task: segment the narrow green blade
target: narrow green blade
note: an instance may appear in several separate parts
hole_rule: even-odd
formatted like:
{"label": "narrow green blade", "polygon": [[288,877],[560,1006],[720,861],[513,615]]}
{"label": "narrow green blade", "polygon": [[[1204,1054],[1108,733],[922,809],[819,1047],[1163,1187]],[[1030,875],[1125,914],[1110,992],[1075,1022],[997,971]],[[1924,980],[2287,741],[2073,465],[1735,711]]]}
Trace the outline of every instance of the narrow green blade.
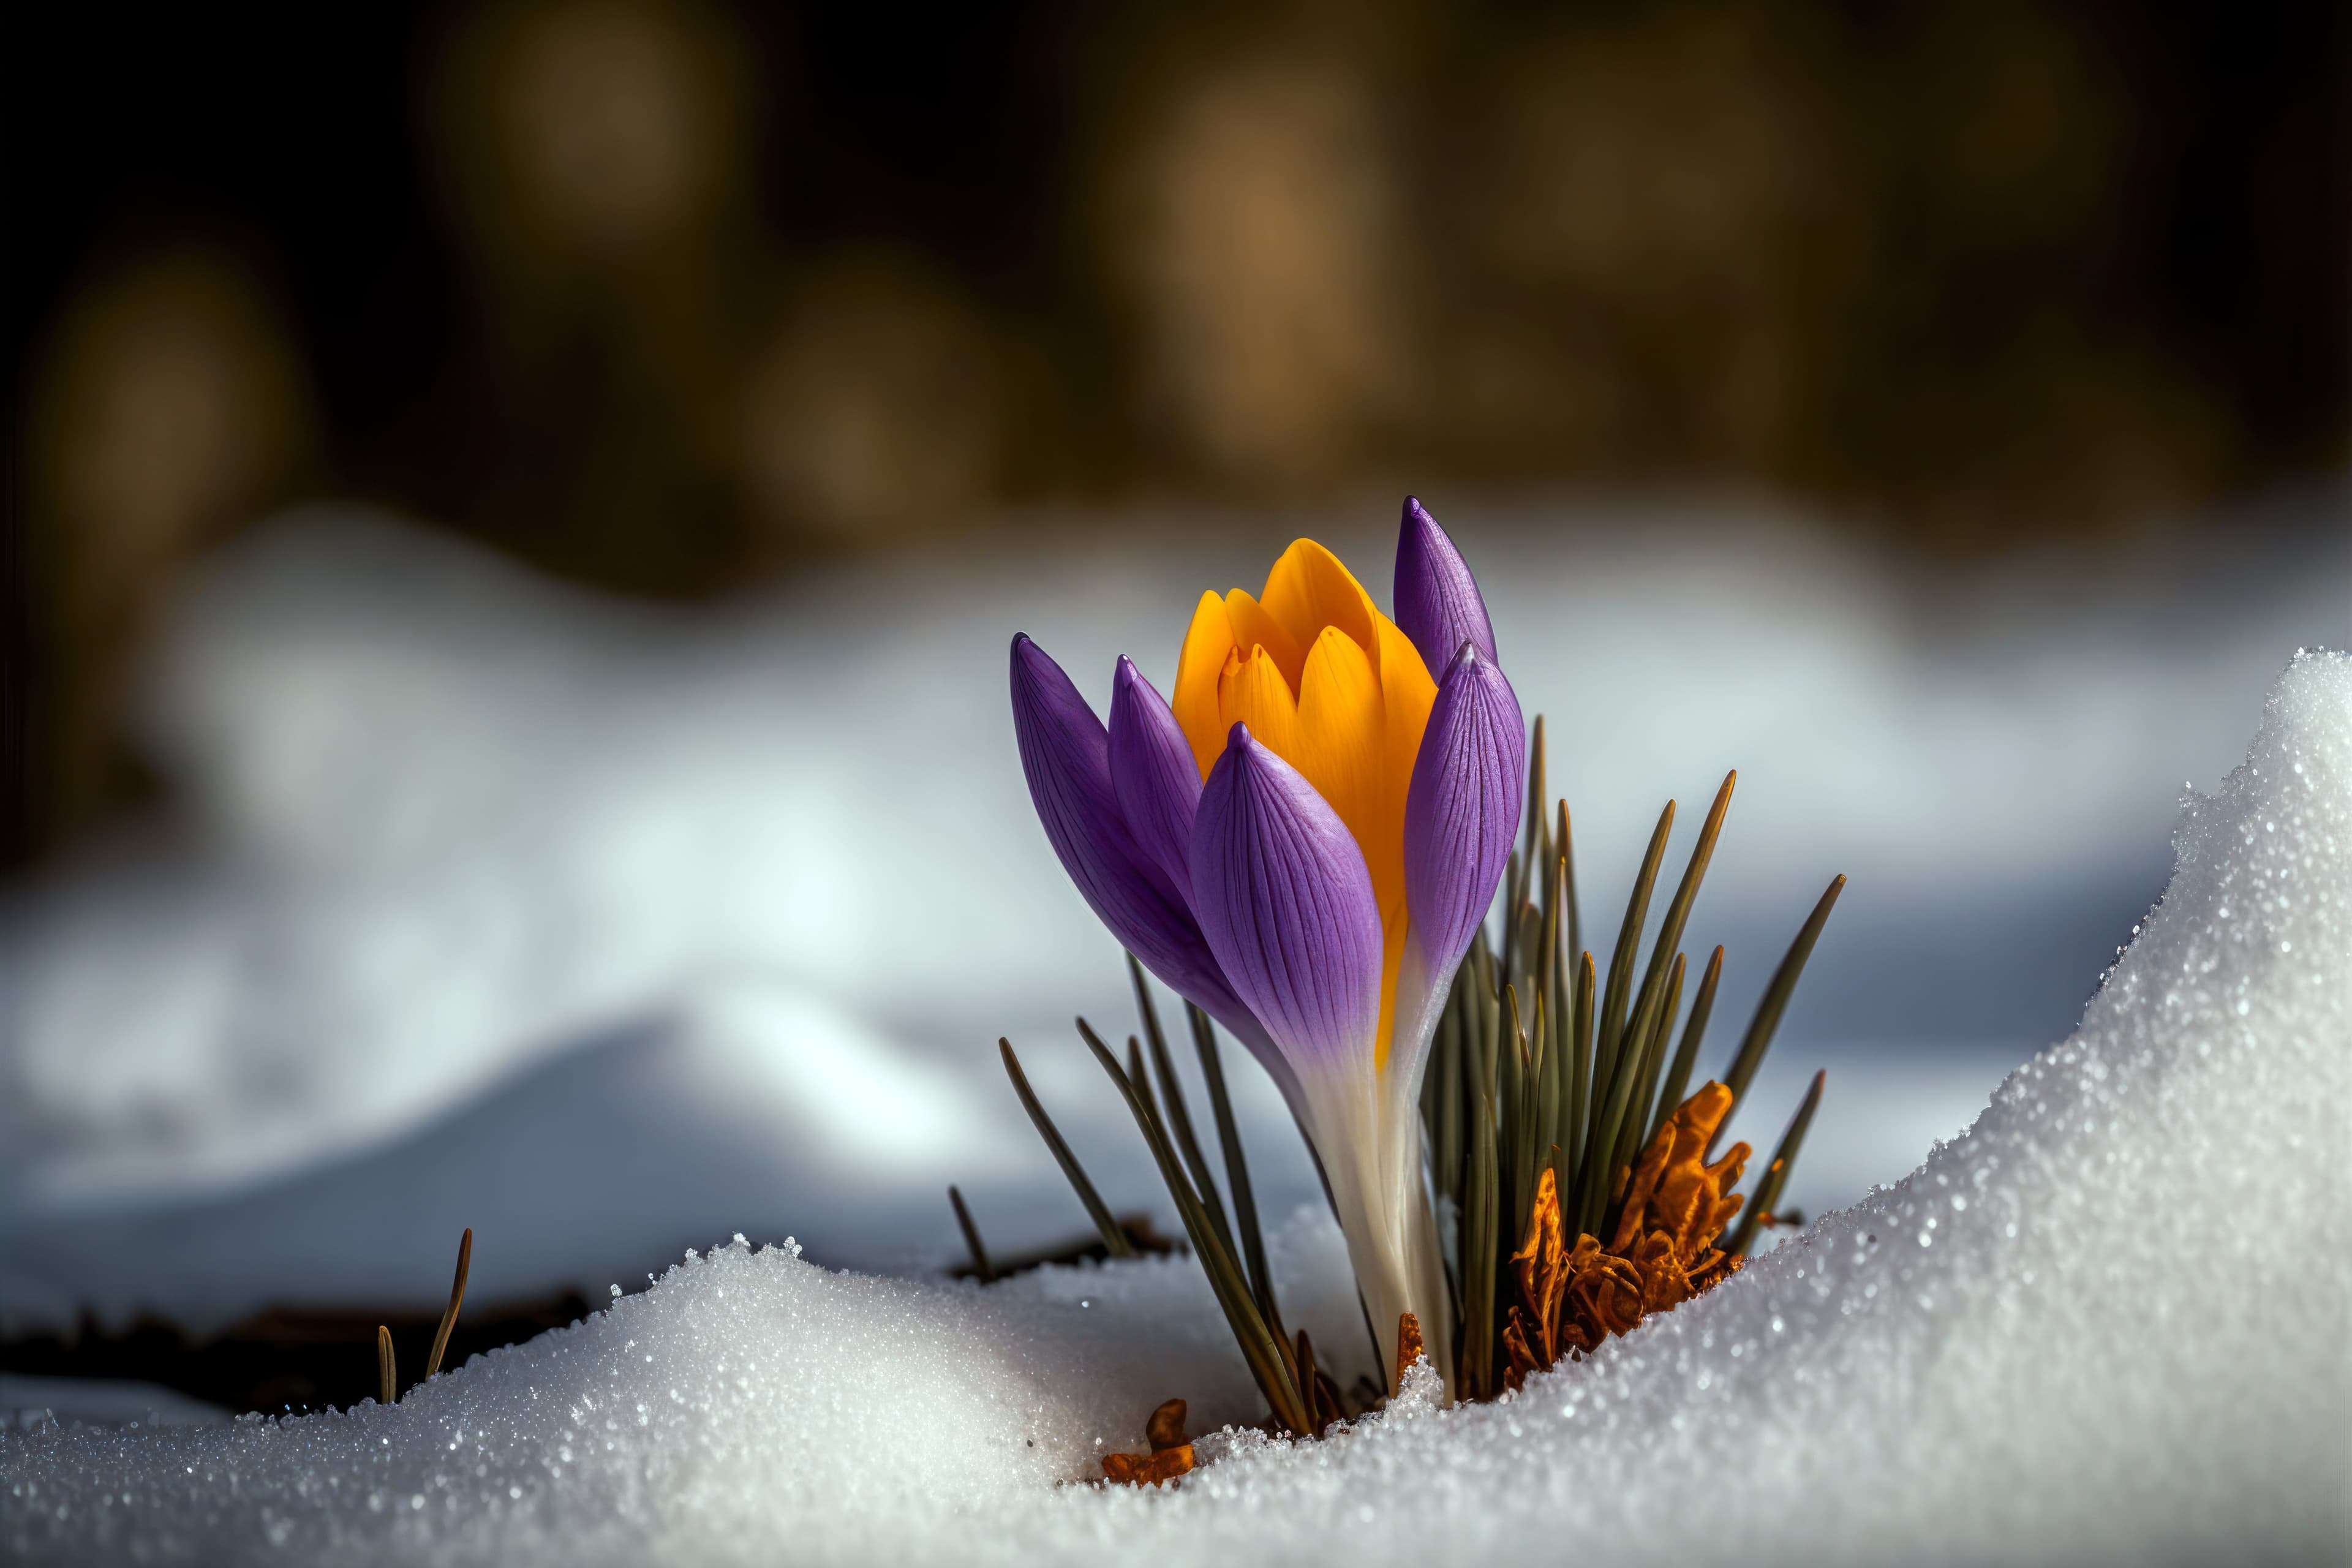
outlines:
{"label": "narrow green blade", "polygon": [[1432,1087],[1431,1153],[1435,1188],[1440,1196],[1452,1200],[1458,1209],[1461,1200],[1461,1105],[1459,1058],[1461,1047],[1461,1009],[1458,999],[1464,984],[1463,972],[1457,968],[1441,1019],[1426,1079]]}
{"label": "narrow green blade", "polygon": [[1557,1137],[1564,1095],[1565,1017],[1558,1009],[1558,999],[1538,994],[1536,1026],[1538,1072],[1538,1089],[1532,1134],[1537,1172],[1559,1163]]}
{"label": "narrow green blade", "polygon": [[1595,1082],[1612,1082],[1626,1027],[1632,988],[1632,975],[1654,886],[1675,813],[1675,802],[1668,800],[1652,837],[1633,888],[1610,965],[1598,1021]]}
{"label": "narrow green blade", "polygon": [[1521,902],[1521,862],[1519,852],[1514,848],[1507,863],[1501,920],[1502,927],[1498,965],[1506,984],[1514,971],[1517,934],[1518,928],[1517,913]]}
{"label": "narrow green blade", "polygon": [[1572,842],[1570,816],[1565,799],[1559,802],[1557,837],[1558,852],[1562,867],[1565,921],[1565,952],[1572,953],[1583,951]]}
{"label": "narrow green blade", "polygon": [[1508,1087],[1500,1123],[1499,1160],[1510,1184],[1510,1235],[1514,1237],[1525,1230],[1537,1175],[1534,1067],[1516,988],[1506,988],[1504,1010],[1505,1031],[1501,1049],[1505,1065],[1501,1077]]}
{"label": "narrow green blade", "polygon": [[[1463,1352],[1456,1378],[1465,1397],[1483,1397],[1491,1392],[1495,1352],[1500,1194],[1496,1132],[1496,1078],[1493,1032],[1483,1027],[1464,1055],[1466,1077],[1465,1091],[1471,1106],[1469,1163],[1462,1223],[1464,1322]],[[1493,1005],[1482,997],[1470,999],[1485,1014]]]}
{"label": "narrow green blade", "polygon": [[1691,1077],[1711,1011],[1726,950],[1717,944],[1706,969],[1682,1039],[1664,1084],[1647,1135],[1653,1139],[1687,1095]]}
{"label": "narrow green blade", "polygon": [[1578,967],[1570,1043],[1570,1081],[1563,1138],[1557,1138],[1566,1150],[1566,1166],[1559,1182],[1564,1218],[1571,1220],[1580,1212],[1578,1201],[1580,1186],[1579,1177],[1586,1152],[1589,1103],[1592,1097],[1593,1044],[1596,974],[1591,952],[1582,951]]}
{"label": "narrow green blade", "polygon": [[1187,1104],[1139,963],[1129,953],[1129,965],[1169,1126],[1211,1223],[1229,1253],[1234,1250],[1234,1239],[1209,1166],[1195,1136]]}
{"label": "narrow green blade", "polygon": [[1801,1104],[1780,1142],[1748,1205],[1745,1206],[1733,1236],[1723,1250],[1735,1258],[1745,1255],[1764,1218],[1777,1205],[1825,1086],[1825,1070],[1818,1070]]}
{"label": "narrow green blade", "polygon": [[1470,1166],[1477,1136],[1472,1127],[1477,1113],[1477,1003],[1473,987],[1478,984],[1475,966],[1466,960],[1454,973],[1454,990],[1445,1004],[1454,1034],[1454,1061],[1451,1065],[1451,1084],[1445,1092],[1454,1106],[1449,1152],[1454,1175],[1454,1302],[1460,1320],[1470,1255]]}
{"label": "narrow green blade", "polygon": [[1007,1038],[999,1038],[1002,1058],[1018,1098],[1094,1223],[1109,1257],[1120,1258],[1135,1257],[1133,1247],[1033,1090]]}
{"label": "narrow green blade", "polygon": [[1646,1038],[1629,1038],[1612,1067],[1607,1096],[1594,1127],[1582,1177],[1579,1229],[1601,1238],[1601,1223],[1613,1196],[1614,1178],[1620,1163],[1615,1157],[1620,1133],[1630,1110],[1635,1085],[1641,1076]]}
{"label": "narrow green blade", "polygon": [[982,1284],[993,1283],[996,1275],[975,1223],[958,1187],[951,1184],[947,1190],[950,1203],[970,1254],[974,1272]]}
{"label": "narrow green blade", "polygon": [[[1664,915],[1633,1011],[1637,1016],[1653,1010],[1673,958],[1677,954],[1692,905],[1708,868],[1737,783],[1736,770],[1726,774],[1700,830],[1680,883]],[[1637,1101],[1636,1126],[1646,1121],[1647,1101]]]}
{"label": "narrow green blade", "polygon": [[1234,1196],[1234,1216],[1253,1295],[1275,1334],[1281,1334],[1281,1321],[1276,1308],[1246,1160],[1227,1091],[1213,1021],[1201,1009],[1188,1002],[1186,1008],[1218,1132],[1230,1187]]}
{"label": "narrow green blade", "polygon": [[1299,1395],[1287,1346],[1276,1344],[1235,1265],[1208,1226],[1205,1212],[1181,1170],[1151,1100],[1148,1084],[1139,1082],[1139,1045],[1127,1071],[1082,1017],[1076,1024],[1083,1039],[1125,1098],[1176,1204],[1188,1236],[1249,1366],[1276,1418],[1299,1436],[1310,1433],[1310,1419]]}
{"label": "narrow green blade", "polygon": [[1524,814],[1525,830],[1521,863],[1531,882],[1536,868],[1549,865],[1549,856],[1544,853],[1542,840],[1546,836],[1543,805],[1546,795],[1546,720],[1540,713],[1534,720],[1528,756],[1528,791]]}
{"label": "narrow green blade", "polygon": [[1666,991],[1644,1040],[1641,1076],[1636,1080],[1629,1110],[1621,1129],[1613,1163],[1627,1166],[1638,1158],[1645,1139],[1650,1109],[1665,1060],[1665,1043],[1678,1012],[1685,972],[1685,955],[1676,953],[1670,972]]}
{"label": "narrow green blade", "polygon": [[1842,875],[1834,878],[1802,926],[1767,987],[1725,1081],[1733,1095],[1734,1112],[1769,1047],[1794,989],[1847,879]]}

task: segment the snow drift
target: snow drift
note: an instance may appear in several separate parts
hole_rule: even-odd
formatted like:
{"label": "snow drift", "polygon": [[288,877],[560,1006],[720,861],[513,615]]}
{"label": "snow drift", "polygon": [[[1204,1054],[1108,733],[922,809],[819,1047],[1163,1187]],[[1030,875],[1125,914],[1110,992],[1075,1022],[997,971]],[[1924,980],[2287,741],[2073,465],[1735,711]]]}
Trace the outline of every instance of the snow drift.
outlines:
{"label": "snow drift", "polygon": [[[2346,1106],[2352,1101],[2352,658],[2313,653],[2288,668],[2243,765],[2183,815],[2170,887],[2069,1038],[2011,1075],[1974,1125],[1902,1182],[1822,1221],[1713,1293],[1496,1405],[1441,1411],[1422,1392],[1319,1445],[1224,1436],[1180,1489],[1152,1495],[1073,1487],[1106,1447],[1135,1447],[1152,1405],[1179,1392],[1210,1422],[1244,1416],[1250,1398],[1198,1274],[1180,1259],[1039,1273],[989,1289],[825,1272],[784,1247],[725,1247],[578,1326],[476,1361],[389,1407],[203,1429],[32,1426],[0,1436],[0,1545],[18,1558],[571,1563],[603,1561],[1155,1561],[1412,1563],[1507,1554],[1607,1562],[2315,1561],[2344,1551],[2347,1304]],[[1302,1218],[1281,1235],[1283,1270],[1319,1338],[1347,1342],[1336,1237]]]}

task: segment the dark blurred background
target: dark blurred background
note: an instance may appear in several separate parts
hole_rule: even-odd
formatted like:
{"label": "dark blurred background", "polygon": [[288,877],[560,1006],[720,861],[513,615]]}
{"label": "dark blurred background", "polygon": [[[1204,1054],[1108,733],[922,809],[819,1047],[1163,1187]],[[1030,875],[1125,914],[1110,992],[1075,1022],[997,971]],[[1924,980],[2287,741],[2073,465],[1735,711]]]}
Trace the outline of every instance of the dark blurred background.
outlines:
{"label": "dark blurred background", "polygon": [[1982,556],[2058,532],[2126,540],[2208,513],[2213,500],[2340,469],[2347,431],[2345,6],[2059,3],[1109,5],[696,5],[623,0],[248,10],[98,4],[12,7],[7,54],[5,791],[0,857],[21,865],[72,839],[141,792],[120,728],[142,637],[190,560],[280,502],[322,493],[382,501],[574,579],[639,595],[704,596],[822,556],[1018,516],[1150,501],[1317,503],[1337,491],[1696,486],[1779,497],[1908,550]]}

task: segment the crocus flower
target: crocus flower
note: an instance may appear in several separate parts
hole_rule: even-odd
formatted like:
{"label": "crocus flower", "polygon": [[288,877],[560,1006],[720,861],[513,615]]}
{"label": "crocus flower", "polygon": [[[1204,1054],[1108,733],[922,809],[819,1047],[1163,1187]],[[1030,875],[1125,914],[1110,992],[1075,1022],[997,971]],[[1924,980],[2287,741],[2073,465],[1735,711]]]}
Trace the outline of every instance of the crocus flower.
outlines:
{"label": "crocus flower", "polygon": [[1317,1154],[1389,1365],[1401,1314],[1412,1311],[1443,1357],[1451,1341],[1448,1306],[1423,1174],[1418,1094],[1428,1049],[1454,974],[1491,903],[1518,824],[1525,770],[1525,727],[1475,582],[1451,541],[1415,500],[1406,500],[1397,558],[1392,622],[1328,550],[1300,539],[1276,563],[1262,593],[1203,594],[1180,652],[1171,703],[1122,657],[1106,728],[1056,664],[1024,635],[1012,647],[1013,706],[1024,769],[1041,820],[1063,865],[1100,918],[1145,966],[1238,1037],[1273,1076]]}

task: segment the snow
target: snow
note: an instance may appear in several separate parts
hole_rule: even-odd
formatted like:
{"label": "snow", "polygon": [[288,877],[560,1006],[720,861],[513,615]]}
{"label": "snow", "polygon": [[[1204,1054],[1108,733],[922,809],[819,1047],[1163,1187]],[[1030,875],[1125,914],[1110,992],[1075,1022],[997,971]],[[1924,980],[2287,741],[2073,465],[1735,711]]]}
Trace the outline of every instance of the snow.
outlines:
{"label": "snow", "polygon": [[0,1414],[11,1415],[27,1426],[47,1419],[69,1423],[172,1425],[212,1425],[231,1421],[232,1412],[162,1385],[133,1379],[60,1378],[0,1373]]}
{"label": "snow", "polygon": [[[2352,1103],[2352,658],[2303,653],[2277,682],[2244,763],[2180,815],[2172,882],[2067,1039],[2011,1075],[1973,1125],[1897,1184],[1822,1220],[1711,1294],[1496,1405],[1442,1411],[1423,1388],[1332,1441],[1299,1446],[1234,1433],[1203,1443],[1204,1467],[1173,1491],[1147,1494],[1069,1486],[1107,1446],[1139,1446],[1145,1414],[1171,1393],[1193,1400],[1197,1427],[1245,1413],[1251,1402],[1196,1272],[1180,1259],[1042,1272],[992,1289],[840,1273],[738,1239],[575,1327],[470,1363],[391,1408],[164,1431],[45,1425],[0,1436],[0,1546],[23,1560],[435,1562],[1056,1562],[1550,1560],[1614,1563],[2337,1562],[2352,1539],[2344,1490],[2352,1261],[2339,1244],[2347,1202],[2346,1104]],[[1347,1345],[1335,1239],[1307,1214],[1277,1236],[1282,1273],[1320,1340]]]}
{"label": "snow", "polygon": [[[1282,539],[1311,531],[1381,577],[1393,500],[1370,498],[1345,519],[1113,517],[816,570],[768,595],[697,614],[604,603],[385,519],[336,508],[290,517],[238,547],[184,607],[148,685],[147,721],[184,807],[0,909],[0,1326],[122,1319],[145,1307],[201,1327],[278,1301],[436,1305],[457,1231],[476,1228],[475,1290],[484,1302],[655,1269],[698,1237],[796,1234],[824,1262],[917,1269],[959,1249],[941,1189],[961,1183],[992,1245],[1006,1252],[1085,1229],[997,1071],[992,1040],[1008,1032],[1115,1206],[1168,1211],[1155,1176],[1067,1020],[1129,1016],[1118,957],[1055,868],[1024,800],[1003,710],[1003,646],[1016,626],[1036,634],[1099,700],[1122,648],[1163,672],[1195,585],[1255,581]],[[1796,521],[1726,508],[1692,521],[1612,504],[1440,509],[1482,569],[1522,699],[1554,719],[1553,776],[1575,805],[1588,920],[1607,921],[1664,795],[1692,805],[1735,763],[1742,784],[1690,935],[1729,947],[1716,1050],[1728,1044],[1795,924],[1832,871],[1853,879],[1754,1097],[1750,1139],[1771,1139],[1814,1065],[1832,1081],[1790,1198],[1811,1212],[1853,1200],[1968,1121],[2008,1069],[2061,1034],[2164,879],[2160,841],[2181,781],[2227,768],[2286,647],[2352,641],[2338,497],[2326,493],[2167,545],[1921,577]],[[1262,1074],[1233,1075],[1271,1213],[1313,1198],[1313,1177]]]}

